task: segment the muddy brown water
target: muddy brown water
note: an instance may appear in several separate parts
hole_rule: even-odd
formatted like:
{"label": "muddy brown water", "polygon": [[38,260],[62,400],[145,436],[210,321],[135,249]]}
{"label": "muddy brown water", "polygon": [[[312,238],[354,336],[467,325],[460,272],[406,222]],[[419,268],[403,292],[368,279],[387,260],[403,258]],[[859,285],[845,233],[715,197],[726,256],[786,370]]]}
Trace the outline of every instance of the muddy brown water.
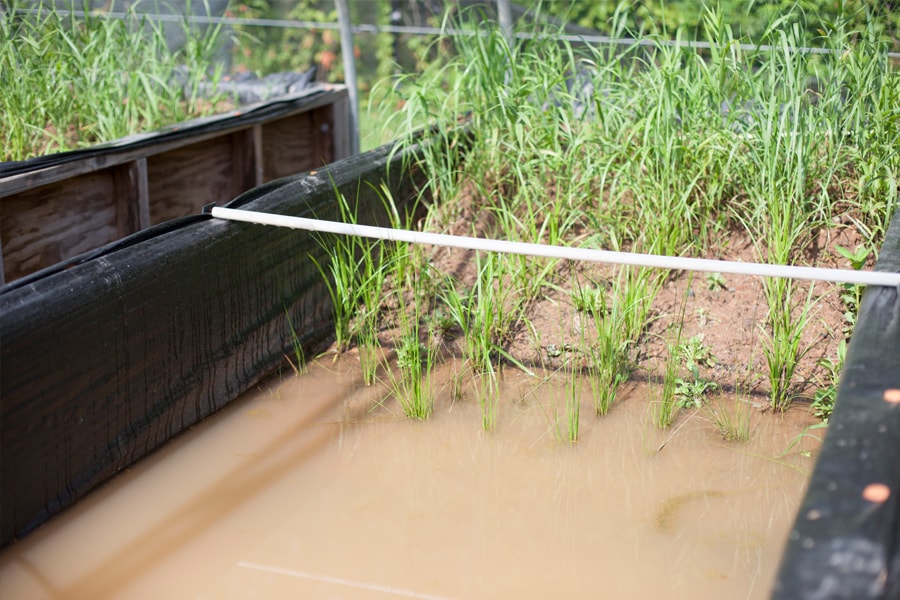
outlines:
{"label": "muddy brown water", "polygon": [[704,413],[683,414],[670,432],[658,432],[649,420],[646,384],[630,383],[607,417],[596,417],[586,403],[577,445],[560,441],[554,433],[563,387],[506,371],[496,432],[483,432],[478,404],[470,393],[455,402],[440,384],[435,415],[425,423],[402,418],[391,399],[371,411],[380,391],[364,387],[346,364],[316,363],[306,376],[267,383],[167,445],[25,539],[0,552],[0,597],[5,598],[675,598],[766,598],[819,444],[811,435],[791,444],[812,420],[801,406],[778,415],[753,413],[750,443],[725,442]]}

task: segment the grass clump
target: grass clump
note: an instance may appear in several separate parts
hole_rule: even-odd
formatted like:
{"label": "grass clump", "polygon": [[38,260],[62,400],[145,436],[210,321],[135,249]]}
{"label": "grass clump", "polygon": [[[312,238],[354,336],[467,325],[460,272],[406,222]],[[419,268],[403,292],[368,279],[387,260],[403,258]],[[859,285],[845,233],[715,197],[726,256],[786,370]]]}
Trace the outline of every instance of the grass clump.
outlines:
{"label": "grass clump", "polygon": [[736,396],[730,402],[723,399],[718,404],[710,405],[709,410],[710,417],[724,440],[738,442],[748,442],[751,436],[750,428],[751,404],[738,389]]}
{"label": "grass clump", "polygon": [[422,420],[427,419],[433,411],[434,397],[432,374],[436,361],[436,350],[432,343],[423,343],[421,339],[421,320],[416,305],[410,308],[400,309],[399,335],[395,341],[396,361],[396,371],[386,364],[384,370],[387,375],[388,387],[399,403],[407,417]]}
{"label": "grass clump", "polygon": [[[900,156],[894,150],[900,137],[900,78],[891,68],[883,46],[871,31],[851,31],[839,22],[821,41],[835,53],[814,55],[793,52],[797,35],[774,20],[755,51],[745,48],[716,11],[705,12],[706,49],[665,45],[581,46],[540,35],[511,44],[497,29],[446,37],[439,44],[454,51],[416,77],[399,77],[390,98],[403,100],[387,127],[399,132],[427,122],[433,134],[425,145],[417,135],[404,138],[398,146],[416,144],[420,151],[416,166],[428,175],[420,200],[433,203],[422,228],[500,239],[672,255],[709,256],[736,237],[755,241],[755,259],[776,264],[806,263],[817,236],[847,215],[862,236],[860,248],[875,248],[894,210],[900,178]],[[423,251],[405,254],[388,278],[370,280],[373,292],[386,285],[405,291],[393,296],[401,307],[416,303],[396,348],[422,349],[426,321],[457,340],[467,375],[476,379],[484,429],[496,428],[499,369],[516,360],[508,351],[517,331],[531,327],[529,306],[560,291],[568,268],[555,261],[474,253],[468,273],[437,276],[436,257]],[[582,271],[589,283],[575,286],[568,296],[576,310],[581,343],[565,364],[567,440],[576,440],[580,422],[580,377],[589,377],[596,414],[606,414],[622,384],[643,364],[639,348],[659,310],[653,304],[666,279],[655,271],[630,267],[611,271]],[[772,408],[787,409],[801,387],[796,374],[808,352],[803,335],[812,323],[819,291],[774,278],[759,285],[767,306],[765,323],[756,323]],[[664,341],[669,356],[657,367],[653,417],[659,427],[669,427],[682,407],[700,411],[717,384],[700,376],[715,360],[701,338],[681,339],[687,297],[674,321],[678,333]],[[721,416],[724,437],[744,437],[745,405]],[[367,281],[363,248],[344,252],[356,286]],[[725,299],[731,282],[712,272],[703,286]],[[339,347],[347,342],[364,299],[353,299]],[[846,305],[857,304],[848,288]]]}
{"label": "grass clump", "polygon": [[[223,67],[214,63],[214,55],[223,36],[221,25],[198,29],[185,22],[182,26],[186,41],[180,49],[169,49],[162,25],[138,14],[133,6],[127,9],[127,19],[106,18],[101,11],[90,12],[87,7],[73,4],[70,8],[82,8],[87,14],[82,17],[62,14],[45,3],[31,3],[13,0],[0,14],[0,57],[0,150],[0,160],[11,161],[93,145],[214,112],[217,103],[227,99],[223,94],[207,98],[200,96],[200,81],[216,82],[223,73]],[[183,75],[183,79],[176,78],[176,70]]]}
{"label": "grass clump", "polygon": [[[778,264],[804,264],[819,233],[835,226],[834,216],[850,214],[865,248],[876,247],[895,208],[900,176],[900,156],[894,150],[900,138],[900,77],[891,65],[884,45],[874,28],[850,29],[853,14],[836,20],[817,42],[833,52],[816,55],[792,51],[804,41],[790,24],[803,14],[773,20],[750,50],[714,9],[704,11],[702,32],[709,49],[647,44],[590,47],[550,39],[554,31],[536,28],[537,36],[511,44],[497,29],[449,37],[456,52],[415,79],[399,77],[395,90],[407,103],[394,119],[435,124],[436,135],[419,164],[431,177],[427,190],[441,208],[429,217],[428,227],[440,230],[472,203],[484,218],[470,220],[472,234],[504,239],[678,255],[709,256],[738,233],[755,242],[757,260]],[[594,322],[592,340],[584,346],[598,414],[607,411],[619,383],[628,377],[629,344],[635,344],[647,327],[652,303],[662,280],[647,270],[628,269],[623,275],[574,290],[570,300]],[[803,334],[811,324],[819,292],[780,279],[761,283],[769,315],[759,331],[772,408],[787,409],[800,388],[796,373],[807,353]],[[701,379],[698,362],[679,378],[678,342],[669,342],[669,359],[662,371],[657,423],[670,424],[678,406],[700,406],[716,383]],[[518,260],[522,264],[499,277],[529,302],[555,288],[556,266]],[[709,274],[705,286],[714,292],[729,289],[721,274]],[[490,345],[468,350],[469,356],[489,356]],[[460,114],[468,115],[465,128],[455,127]],[[848,289],[847,305],[856,305]]]}

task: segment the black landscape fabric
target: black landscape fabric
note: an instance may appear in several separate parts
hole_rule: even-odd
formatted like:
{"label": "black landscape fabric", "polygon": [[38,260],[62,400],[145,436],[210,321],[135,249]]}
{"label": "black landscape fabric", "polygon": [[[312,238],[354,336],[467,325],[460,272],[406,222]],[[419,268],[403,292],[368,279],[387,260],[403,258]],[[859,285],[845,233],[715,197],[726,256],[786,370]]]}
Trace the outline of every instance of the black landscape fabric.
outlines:
{"label": "black landscape fabric", "polygon": [[[870,287],[865,292],[842,372],[837,400],[806,496],[796,518],[772,596],[777,599],[900,599],[900,430],[900,405],[895,398],[900,392],[900,302],[897,288]],[[900,211],[896,211],[886,236],[875,269],[881,271],[900,272]]]}
{"label": "black landscape fabric", "polygon": [[[222,407],[283,364],[285,353],[291,349],[289,318],[307,349],[319,347],[332,335],[330,298],[310,255],[325,260],[317,240],[307,232],[233,222],[198,216],[159,226],[0,288],[0,507],[0,546],[24,535],[172,437]],[[401,205],[416,194],[411,178],[400,175],[403,157],[384,148],[339,161],[313,174],[285,178],[247,192],[229,205],[278,214],[340,219],[334,186],[363,207],[359,219],[362,223],[387,225],[379,188],[383,182]]]}

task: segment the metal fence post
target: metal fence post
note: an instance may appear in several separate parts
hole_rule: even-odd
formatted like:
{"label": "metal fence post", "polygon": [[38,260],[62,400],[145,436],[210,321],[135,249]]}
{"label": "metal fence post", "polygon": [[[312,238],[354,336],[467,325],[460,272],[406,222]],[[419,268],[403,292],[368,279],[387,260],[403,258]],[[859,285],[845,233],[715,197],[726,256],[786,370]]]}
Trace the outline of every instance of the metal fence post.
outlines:
{"label": "metal fence post", "polygon": [[339,20],[342,52],[345,80],[348,89],[350,104],[350,127],[351,131],[350,148],[351,155],[358,154],[360,149],[359,122],[359,106],[353,41],[352,37],[351,20],[347,0],[335,0]]}
{"label": "metal fence post", "polygon": [[504,36],[510,48],[513,48],[513,27],[509,0],[497,0],[499,23]]}

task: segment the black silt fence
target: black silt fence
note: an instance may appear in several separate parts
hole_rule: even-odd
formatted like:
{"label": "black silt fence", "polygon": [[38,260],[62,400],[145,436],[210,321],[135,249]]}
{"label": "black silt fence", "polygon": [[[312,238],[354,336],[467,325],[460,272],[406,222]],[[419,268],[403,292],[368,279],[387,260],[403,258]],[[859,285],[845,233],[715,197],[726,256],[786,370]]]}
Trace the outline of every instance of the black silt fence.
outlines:
{"label": "black silt fence", "polygon": [[[169,439],[219,409],[285,363],[284,356],[292,352],[291,322],[308,352],[321,347],[332,334],[330,297],[310,256],[328,260],[313,236],[304,232],[229,222],[201,215],[164,223],[98,250],[0,287],[0,547],[21,537]],[[280,179],[245,193],[228,205],[286,215],[341,219],[334,186],[361,206],[360,223],[388,225],[378,187],[385,184],[401,207],[416,196],[415,181],[400,168],[405,156],[383,148],[334,163],[316,173]]]}
{"label": "black silt fence", "polygon": [[[805,498],[797,515],[780,568],[773,595],[777,599],[900,599],[900,301],[898,288],[870,287],[865,292],[842,372],[836,404]],[[900,211],[896,211],[886,236],[876,268],[880,271],[900,272]]]}

